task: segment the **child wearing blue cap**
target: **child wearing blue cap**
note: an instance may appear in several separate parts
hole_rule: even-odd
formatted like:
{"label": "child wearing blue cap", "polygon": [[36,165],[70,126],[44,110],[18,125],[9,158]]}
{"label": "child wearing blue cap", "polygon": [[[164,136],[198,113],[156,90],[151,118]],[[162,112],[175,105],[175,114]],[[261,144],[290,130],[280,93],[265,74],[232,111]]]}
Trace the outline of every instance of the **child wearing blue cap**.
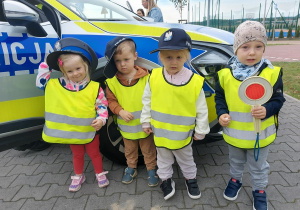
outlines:
{"label": "child wearing blue cap", "polygon": [[189,66],[191,45],[191,38],[183,29],[171,28],[162,34],[159,40],[159,48],[149,53],[159,51],[159,58],[164,67],[153,69],[145,88],[142,100],[144,106],[141,115],[141,121],[144,132],[148,134],[154,133],[154,141],[157,148],[157,162],[158,168],[157,173],[162,182],[160,186],[163,192],[165,201],[170,198],[175,194],[175,183],[172,179],[173,171],[172,165],[176,159],[185,179],[185,183],[189,197],[193,199],[198,199],[201,195],[196,178],[197,170],[193,155],[192,144],[193,140],[202,140],[205,136],[210,131],[208,119],[208,110],[204,92],[202,88],[205,79],[183,66],[186,62]]}
{"label": "child wearing blue cap", "polygon": [[106,94],[108,101],[108,105],[110,109],[117,117],[117,121],[118,127],[122,135],[124,144],[124,151],[128,167],[125,170],[122,179],[122,183],[130,185],[137,174],[138,153],[139,147],[143,155],[148,175],[148,186],[153,187],[158,185],[158,177],[156,174],[156,150],[153,139],[153,135],[144,133],[140,121],[140,114],[143,106],[142,99],[143,91],[149,76],[149,73],[147,69],[135,65],[135,61],[138,59],[137,55],[135,42],[129,37],[116,37],[108,42],[106,48],[105,55],[108,61],[104,69],[104,73],[107,78],[106,83]]}
{"label": "child wearing blue cap", "polygon": [[[103,170],[102,158],[99,149],[99,135],[96,135],[96,131],[100,130],[108,118],[107,103],[104,93],[98,82],[91,81],[89,73],[95,70],[97,66],[97,56],[90,46],[80,40],[72,38],[65,38],[56,42],[54,51],[47,56],[46,62],[42,62],[39,67],[35,85],[45,91],[45,123],[42,136],[44,141],[51,143],[69,144],[73,154],[73,163],[75,176],[71,176],[72,182],[68,190],[74,192],[78,191],[86,178],[83,172],[85,149],[91,159],[95,170],[97,182],[99,187],[105,187],[110,183],[105,175],[109,172]],[[48,69],[60,70],[64,75],[59,78],[50,79],[50,75],[52,71]]]}

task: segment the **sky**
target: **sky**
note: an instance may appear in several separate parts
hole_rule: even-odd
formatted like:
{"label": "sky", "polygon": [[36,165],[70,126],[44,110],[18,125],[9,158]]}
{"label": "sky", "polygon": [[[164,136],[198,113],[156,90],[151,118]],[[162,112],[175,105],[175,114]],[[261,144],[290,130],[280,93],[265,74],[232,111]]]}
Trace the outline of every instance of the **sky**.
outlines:
{"label": "sky", "polygon": [[[230,19],[232,10],[233,18],[242,18],[243,10],[244,8],[244,18],[251,17],[258,18],[259,16],[260,4],[261,6],[261,12],[260,16],[262,19],[264,12],[265,4],[266,2],[266,16],[270,17],[271,12],[270,7],[272,0],[220,0],[220,9],[219,18],[222,19],[222,12],[224,19]],[[184,7],[182,18],[190,21],[199,21],[199,10],[200,12],[200,21],[204,20],[203,19],[204,13],[204,8],[206,8],[205,15],[207,15],[207,5],[208,0],[190,0],[189,14],[188,11],[188,6]],[[174,4],[169,0],[157,0],[157,6],[161,9],[164,18],[164,22],[173,23],[177,23],[180,18],[180,13],[175,8]],[[280,13],[284,16],[290,15],[296,16],[298,11],[299,3],[300,0],[273,0],[277,5],[278,9],[276,13],[276,17],[280,17],[279,13]],[[138,8],[143,8],[142,4],[142,0],[128,0],[130,3],[135,12]],[[210,7],[210,16],[212,13],[211,11],[213,7],[213,14],[218,16],[217,5],[218,0],[210,0],[211,5],[213,2],[213,6]],[[112,0],[119,4],[126,5],[126,0]],[[273,17],[275,17],[275,11],[273,6]],[[200,11],[199,8],[199,2],[200,4]]]}

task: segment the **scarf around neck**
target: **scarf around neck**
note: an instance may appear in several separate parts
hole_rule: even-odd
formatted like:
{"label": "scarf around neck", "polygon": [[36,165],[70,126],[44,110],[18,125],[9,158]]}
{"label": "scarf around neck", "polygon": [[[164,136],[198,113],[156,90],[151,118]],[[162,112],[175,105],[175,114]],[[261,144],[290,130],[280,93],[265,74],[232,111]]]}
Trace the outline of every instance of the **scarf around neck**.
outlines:
{"label": "scarf around neck", "polygon": [[272,69],[274,68],[270,61],[268,59],[262,58],[259,62],[252,66],[249,66],[244,64],[239,61],[236,55],[230,58],[228,62],[228,65],[231,66],[233,75],[235,78],[241,81],[242,81],[251,76],[255,75],[263,64],[265,63]]}

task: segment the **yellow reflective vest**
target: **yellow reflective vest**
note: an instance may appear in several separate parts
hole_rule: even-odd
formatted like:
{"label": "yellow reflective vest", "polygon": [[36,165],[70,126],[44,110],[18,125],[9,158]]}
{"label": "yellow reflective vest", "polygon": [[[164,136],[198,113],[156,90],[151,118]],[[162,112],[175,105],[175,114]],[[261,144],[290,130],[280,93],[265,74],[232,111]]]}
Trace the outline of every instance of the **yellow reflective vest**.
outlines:
{"label": "yellow reflective vest", "polygon": [[91,125],[92,121],[96,118],[95,102],[98,96],[100,85],[98,82],[90,81],[85,88],[79,91],[72,91],[65,88],[61,85],[59,79],[50,79],[45,90],[45,123],[42,136],[43,140],[50,143],[73,144],[86,144],[91,142],[95,135],[96,131]]}
{"label": "yellow reflective vest", "polygon": [[[241,81],[234,78],[229,68],[225,68],[218,72],[219,80],[220,84],[224,91],[226,101],[231,119],[229,126],[223,128],[223,136],[226,142],[231,145],[240,148],[249,149],[253,149],[255,144],[256,139],[256,135],[253,121],[253,117],[251,114],[251,106],[245,103],[240,99],[238,95],[238,91]],[[260,147],[264,147],[270,144],[275,140],[276,136],[276,129],[275,122],[277,125],[277,117],[273,116],[268,118],[261,121],[261,133],[259,136],[259,143]],[[259,76],[265,78],[272,84],[272,88],[277,81],[280,73],[280,67],[274,67],[274,69],[267,67],[261,72]]]}
{"label": "yellow reflective vest", "polygon": [[174,85],[166,81],[166,80],[163,74],[163,68],[159,68],[154,70],[153,68],[149,81],[151,92],[151,124],[153,129],[155,145],[158,147],[162,147],[173,150],[180,149],[190,144],[195,126],[196,115],[196,102],[200,94],[204,82],[204,78],[196,74],[193,74],[188,82],[182,85]]}
{"label": "yellow reflective vest", "polygon": [[117,122],[120,132],[124,138],[131,140],[136,140],[144,138],[148,136],[143,130],[140,121],[140,117],[143,106],[142,102],[142,98],[143,94],[149,75],[150,74],[138,79],[137,83],[131,86],[125,86],[120,83],[116,76],[110,79],[106,79],[106,84],[110,90],[115,96],[117,98],[118,102],[122,107],[125,110],[131,113],[135,118],[127,123],[119,116],[117,116]]}

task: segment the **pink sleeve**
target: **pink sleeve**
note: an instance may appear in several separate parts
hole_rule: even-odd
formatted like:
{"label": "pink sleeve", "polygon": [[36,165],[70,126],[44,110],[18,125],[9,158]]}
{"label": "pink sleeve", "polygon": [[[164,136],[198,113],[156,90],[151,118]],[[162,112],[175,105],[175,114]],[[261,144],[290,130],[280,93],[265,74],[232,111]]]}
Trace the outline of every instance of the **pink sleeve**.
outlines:
{"label": "pink sleeve", "polygon": [[104,126],[108,117],[108,112],[107,107],[108,103],[106,97],[105,97],[103,89],[100,87],[98,96],[96,100],[95,107],[97,112],[97,116],[96,119],[101,119],[103,123]]}
{"label": "pink sleeve", "polygon": [[50,78],[51,71],[49,69],[48,65],[44,62],[42,62],[39,66],[39,67],[36,79],[36,86],[41,89],[44,90],[46,85]]}

